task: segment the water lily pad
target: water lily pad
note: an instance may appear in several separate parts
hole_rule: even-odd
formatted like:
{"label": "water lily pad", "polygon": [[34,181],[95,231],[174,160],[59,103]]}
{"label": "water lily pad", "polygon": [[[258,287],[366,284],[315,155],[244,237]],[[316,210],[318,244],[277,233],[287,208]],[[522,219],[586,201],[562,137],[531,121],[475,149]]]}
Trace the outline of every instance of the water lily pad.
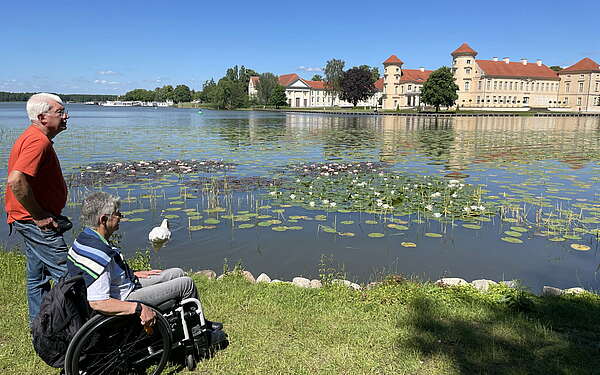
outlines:
{"label": "water lily pad", "polygon": [[552,237],[554,238],[550,238],[547,240],[554,242],[560,242],[565,241],[565,238],[561,237]]}
{"label": "water lily pad", "polygon": [[329,226],[321,225],[320,227],[322,231],[326,232],[327,233],[336,233],[337,231],[333,228]]}
{"label": "water lily pad", "polygon": [[204,220],[204,223],[209,224],[219,224],[220,222],[221,221],[215,218],[206,218],[208,219]]}
{"label": "water lily pad", "polygon": [[327,219],[326,215],[316,215],[314,219],[318,221],[326,221]]}
{"label": "water lily pad", "polygon": [[275,213],[283,213],[286,211],[283,209],[273,209],[272,212]]}
{"label": "water lily pad", "polygon": [[365,220],[365,223],[370,225],[374,225],[379,223],[375,220]]}
{"label": "water lily pad", "polygon": [[174,219],[179,217],[178,215],[172,214],[167,214],[169,215],[165,215],[163,216],[167,219]]}
{"label": "water lily pad", "polygon": [[401,246],[409,248],[412,248],[416,247],[416,244],[412,242],[401,242]]}
{"label": "water lily pad", "polygon": [[368,237],[375,238],[380,238],[386,236],[382,233],[375,232],[371,233],[370,234],[369,232]]}
{"label": "water lily pad", "polygon": [[273,225],[272,221],[268,220],[270,221],[266,221],[258,222],[257,224],[258,226],[265,227]]}
{"label": "water lily pad", "polygon": [[183,201],[171,201],[170,204],[173,205],[180,205],[186,203]]}
{"label": "water lily pad", "polygon": [[386,226],[393,229],[402,230],[408,230],[409,228],[408,226],[396,224],[395,223],[391,223]]}
{"label": "water lily pad", "polygon": [[430,232],[423,234],[428,237],[435,238],[439,238],[443,237],[443,235],[438,233],[433,233]]}
{"label": "water lily pad", "polygon": [[271,228],[274,231],[282,232],[288,230],[288,227],[284,226],[275,226]]}
{"label": "water lily pad", "polygon": [[569,246],[575,250],[582,251],[588,251],[591,249],[590,246],[585,245],[581,244],[572,244]]}
{"label": "water lily pad", "polygon": [[521,237],[522,235],[522,233],[521,232],[513,231],[505,231],[504,234],[505,234],[512,237]]}
{"label": "water lily pad", "polygon": [[462,225],[464,228],[473,229],[481,229],[481,226],[476,224],[464,224]]}
{"label": "water lily pad", "polygon": [[245,224],[240,224],[239,227],[241,229],[246,229],[255,227],[255,224],[249,223],[243,223]]}
{"label": "water lily pad", "polygon": [[350,232],[343,232],[338,234],[341,236],[348,237],[354,237],[355,235],[354,233]]}
{"label": "water lily pad", "polygon": [[131,222],[139,222],[144,221],[144,218],[139,218],[140,217],[136,218],[129,218],[128,221]]}
{"label": "water lily pad", "polygon": [[340,223],[345,225],[349,225],[354,224],[354,221],[350,220],[344,220],[346,221],[341,221]]}
{"label": "water lily pad", "polygon": [[503,218],[505,219],[502,219],[504,222],[515,223],[519,221],[515,218]]}
{"label": "water lily pad", "polygon": [[179,207],[173,207],[171,208],[166,208],[166,211],[174,211],[181,210],[181,208]]}
{"label": "water lily pad", "polygon": [[265,219],[270,218],[273,216],[269,215],[258,215],[257,218],[260,219]]}
{"label": "water lily pad", "polygon": [[510,228],[512,231],[521,232],[523,233],[528,231],[528,229],[523,227],[513,226],[510,227]]}
{"label": "water lily pad", "polygon": [[523,241],[517,238],[513,237],[503,237],[500,239],[506,242],[517,244],[519,244],[523,243]]}
{"label": "water lily pad", "polygon": [[288,230],[301,230],[304,228],[301,226],[288,226],[288,228],[287,226]]}

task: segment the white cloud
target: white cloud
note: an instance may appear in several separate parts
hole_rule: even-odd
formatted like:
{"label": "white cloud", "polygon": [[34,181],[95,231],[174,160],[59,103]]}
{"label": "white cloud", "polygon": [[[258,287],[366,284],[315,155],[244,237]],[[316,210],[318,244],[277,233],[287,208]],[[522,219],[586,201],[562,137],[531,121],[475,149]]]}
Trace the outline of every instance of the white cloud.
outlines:
{"label": "white cloud", "polygon": [[312,67],[300,66],[296,69],[299,70],[307,72],[322,72],[323,70],[322,68],[316,67]]}
{"label": "white cloud", "polygon": [[100,75],[117,75],[120,73],[110,70],[106,70],[104,71],[98,71],[97,73]]}
{"label": "white cloud", "polygon": [[119,82],[114,81],[100,80],[96,79],[95,81],[94,79],[94,83],[98,84],[109,85],[118,85],[121,83]]}

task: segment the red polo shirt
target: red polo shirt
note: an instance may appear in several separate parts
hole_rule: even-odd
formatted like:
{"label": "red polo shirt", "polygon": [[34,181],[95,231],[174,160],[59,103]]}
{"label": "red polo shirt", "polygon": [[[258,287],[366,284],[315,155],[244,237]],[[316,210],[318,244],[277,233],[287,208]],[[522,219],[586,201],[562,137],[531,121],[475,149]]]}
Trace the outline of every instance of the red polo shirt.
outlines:
{"label": "red polo shirt", "polygon": [[[40,130],[32,125],[27,128],[15,142],[11,151],[8,162],[8,175],[15,169],[29,176],[28,180],[36,200],[42,208],[54,215],[59,215],[66,204],[67,196],[67,188],[62,173],[58,158],[53,148],[53,144],[47,136]],[[5,199],[5,208],[8,215],[7,222],[11,223],[16,220],[31,220],[32,216],[27,211],[17,200],[9,187],[7,185]]]}

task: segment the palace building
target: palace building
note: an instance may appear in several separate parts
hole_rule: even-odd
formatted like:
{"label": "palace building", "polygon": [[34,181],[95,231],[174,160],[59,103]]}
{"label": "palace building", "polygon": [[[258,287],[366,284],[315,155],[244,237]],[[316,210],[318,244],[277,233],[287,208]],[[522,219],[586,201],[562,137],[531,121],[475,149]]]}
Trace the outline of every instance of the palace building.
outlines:
{"label": "palace building", "polygon": [[[456,83],[459,87],[456,105],[463,109],[484,110],[528,110],[532,108],[540,108],[558,111],[600,111],[600,65],[589,58],[585,58],[573,65],[557,72],[544,65],[541,60],[530,62],[526,59],[512,61],[507,57],[500,59],[494,57],[490,60],[481,60],[476,58],[478,53],[467,44],[463,44],[452,52],[452,69]],[[383,109],[390,110],[419,107],[421,103],[419,95],[422,85],[431,72],[423,69],[417,70],[402,69],[403,62],[397,56],[393,55],[384,62]]]}

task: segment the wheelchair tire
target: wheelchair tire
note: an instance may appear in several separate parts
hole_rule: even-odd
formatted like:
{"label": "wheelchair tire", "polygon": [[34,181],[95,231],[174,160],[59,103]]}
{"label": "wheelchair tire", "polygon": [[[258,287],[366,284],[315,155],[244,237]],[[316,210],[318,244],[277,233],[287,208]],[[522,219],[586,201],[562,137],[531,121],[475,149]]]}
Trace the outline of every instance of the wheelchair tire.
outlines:
{"label": "wheelchair tire", "polygon": [[172,341],[170,326],[167,321],[161,314],[157,312],[152,334],[146,333],[137,315],[115,316],[96,315],[87,322],[76,334],[70,344],[65,357],[65,375],[71,375],[146,374],[158,375],[162,372],[170,356]]}

